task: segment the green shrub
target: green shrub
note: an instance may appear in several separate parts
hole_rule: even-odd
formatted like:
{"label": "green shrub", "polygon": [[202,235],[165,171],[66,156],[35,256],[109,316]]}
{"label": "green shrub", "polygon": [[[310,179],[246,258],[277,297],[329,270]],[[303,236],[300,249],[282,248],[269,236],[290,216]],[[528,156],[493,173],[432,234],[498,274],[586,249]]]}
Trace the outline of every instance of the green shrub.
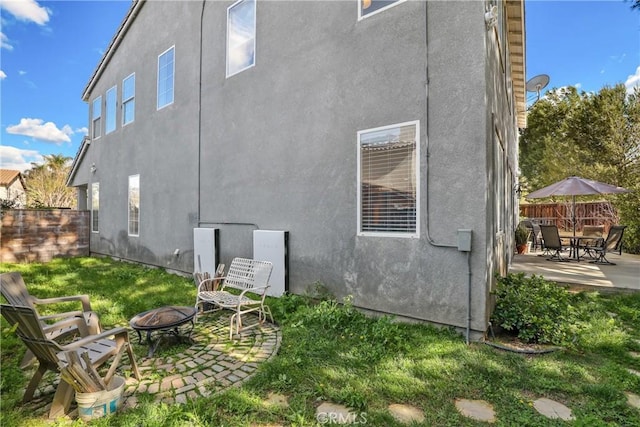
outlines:
{"label": "green shrub", "polygon": [[541,276],[526,277],[523,272],[518,274],[510,274],[505,277],[498,278],[498,284],[495,293],[497,297],[495,310],[491,318],[492,322],[509,331],[514,331],[520,339],[526,342],[561,344],[566,344],[570,342],[575,316],[571,301],[571,297],[568,291],[554,282],[548,281]]}

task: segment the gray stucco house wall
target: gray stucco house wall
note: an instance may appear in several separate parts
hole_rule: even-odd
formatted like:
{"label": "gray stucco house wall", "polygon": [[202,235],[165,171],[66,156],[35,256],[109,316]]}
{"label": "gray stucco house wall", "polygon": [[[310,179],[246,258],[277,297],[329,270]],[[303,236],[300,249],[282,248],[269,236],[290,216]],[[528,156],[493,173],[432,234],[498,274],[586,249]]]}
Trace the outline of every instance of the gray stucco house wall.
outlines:
{"label": "gray stucco house wall", "polygon": [[[524,126],[524,6],[522,1],[495,1],[441,2],[400,1],[360,20],[358,1],[256,1],[254,65],[227,78],[227,12],[234,2],[206,1],[135,1],[87,86],[82,98],[89,103],[89,128],[93,123],[95,98],[102,96],[102,129],[98,139],[92,133],[78,152],[68,184],[79,188],[79,206],[91,207],[92,184],[99,183],[99,222],[91,237],[91,252],[186,272],[193,271],[193,228],[210,226],[220,229],[221,262],[229,263],[234,256],[251,256],[253,229],[289,231],[289,290],[300,294],[318,280],[338,297],[353,295],[355,305],[369,311],[468,329],[475,339],[485,332],[492,305],[490,294],[496,272],[505,273],[513,251],[512,233],[517,208],[513,190],[517,177],[517,128]],[[399,236],[360,232],[359,226],[359,132],[408,122],[418,133],[415,142],[415,232]],[[157,110],[158,56],[174,47],[174,102]],[[128,230],[128,185],[130,176],[139,176],[139,232],[133,236]],[[135,121],[122,126],[122,79],[135,75]],[[105,93],[115,86],[117,95],[115,131],[104,134]],[[458,251],[459,229],[472,229],[471,252]],[[487,23],[494,7],[495,26]]]}

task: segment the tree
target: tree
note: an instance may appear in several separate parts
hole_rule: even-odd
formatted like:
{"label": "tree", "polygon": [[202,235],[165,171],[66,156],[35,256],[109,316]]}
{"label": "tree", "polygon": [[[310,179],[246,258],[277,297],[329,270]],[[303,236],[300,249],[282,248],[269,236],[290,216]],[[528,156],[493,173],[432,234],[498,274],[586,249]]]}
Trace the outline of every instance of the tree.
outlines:
{"label": "tree", "polygon": [[73,189],[66,186],[66,179],[70,170],[70,166],[71,158],[60,155],[45,155],[45,163],[39,165],[32,162],[32,168],[25,173],[25,178],[27,190],[27,203],[29,207],[42,208],[48,207],[69,208],[75,206],[75,193]]}
{"label": "tree", "polygon": [[629,94],[623,84],[612,87],[604,87],[597,93],[579,93],[572,87],[552,90],[542,99],[534,104],[528,114],[528,127],[521,132],[520,147],[520,166],[524,181],[528,186],[524,191],[540,188],[567,177],[574,175],[618,185],[631,189],[632,193],[608,197],[618,210],[622,223],[628,226],[625,236],[625,248],[632,253],[640,253],[640,88]]}

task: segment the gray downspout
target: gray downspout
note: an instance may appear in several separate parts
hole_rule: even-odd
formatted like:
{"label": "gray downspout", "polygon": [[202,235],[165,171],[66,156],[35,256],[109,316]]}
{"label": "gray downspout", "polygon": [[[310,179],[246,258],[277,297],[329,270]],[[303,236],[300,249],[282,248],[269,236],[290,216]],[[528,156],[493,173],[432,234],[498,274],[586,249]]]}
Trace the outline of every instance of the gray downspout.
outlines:
{"label": "gray downspout", "polygon": [[468,275],[467,298],[467,317],[466,340],[466,344],[469,345],[470,343],[470,336],[471,314],[471,299],[472,281],[471,258],[471,250],[467,254],[467,265]]}

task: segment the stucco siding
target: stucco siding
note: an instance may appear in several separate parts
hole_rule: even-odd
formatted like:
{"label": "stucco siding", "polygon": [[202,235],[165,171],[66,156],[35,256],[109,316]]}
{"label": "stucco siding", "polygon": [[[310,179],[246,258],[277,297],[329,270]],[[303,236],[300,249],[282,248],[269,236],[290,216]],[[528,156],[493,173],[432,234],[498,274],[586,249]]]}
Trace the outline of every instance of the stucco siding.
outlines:
{"label": "stucco siding", "polygon": [[[96,163],[96,171],[91,177],[91,182],[100,182],[100,220],[99,233],[92,235],[91,251],[180,270],[188,269],[193,263],[186,249],[192,246],[192,230],[196,225],[194,217],[197,204],[196,171],[198,123],[197,78],[199,55],[197,47],[199,10],[194,2],[163,2],[142,7],[134,25],[128,31],[90,95],[90,101],[116,84],[118,88],[117,130],[93,140],[83,163]],[[175,90],[174,103],[159,110],[156,106],[156,92],[158,55],[175,45]],[[140,175],[140,236],[130,236],[128,232],[128,178],[133,175]],[[122,79],[135,72],[135,121],[122,127],[121,104]],[[178,247],[183,253],[177,257],[172,254]]]}
{"label": "stucco siding", "polygon": [[[504,197],[504,188],[497,189],[494,129],[501,129],[506,144],[515,144],[516,128],[494,74],[499,64],[493,56],[494,42],[484,23],[484,2],[405,2],[358,22],[356,2],[257,2],[255,66],[226,78],[227,9],[229,2],[163,2],[145,2],[97,79],[89,85],[88,103],[116,84],[121,99],[122,79],[136,72],[136,120],[122,128],[119,102],[116,131],[92,141],[76,171],[74,186],[100,182],[100,231],[91,238],[91,251],[188,272],[193,269],[193,227],[220,228],[220,261],[228,264],[234,256],[252,256],[252,231],[258,229],[289,230],[289,290],[300,294],[319,281],[338,297],[354,295],[354,304],[364,309],[466,328],[469,283],[471,288],[471,330],[481,333],[486,329],[490,285],[495,264],[506,262],[506,256],[496,251],[495,197]],[[358,234],[358,131],[409,122],[418,124],[418,237],[367,236]],[[175,103],[156,111],[157,56],[175,45]],[[127,185],[129,175],[140,175],[140,236],[127,234]],[[471,258],[457,249],[457,230],[473,230]],[[94,173],[87,166],[96,163]]]}

